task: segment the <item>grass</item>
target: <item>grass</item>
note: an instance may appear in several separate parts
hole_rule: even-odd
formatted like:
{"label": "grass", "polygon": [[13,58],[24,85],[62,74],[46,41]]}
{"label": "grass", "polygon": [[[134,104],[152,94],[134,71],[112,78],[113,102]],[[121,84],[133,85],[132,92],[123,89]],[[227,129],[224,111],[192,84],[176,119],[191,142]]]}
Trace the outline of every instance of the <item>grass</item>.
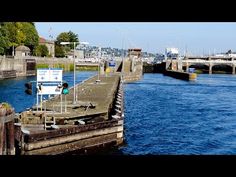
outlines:
{"label": "grass", "polygon": [[49,65],[47,64],[37,64],[36,66],[37,70],[39,68],[49,68]]}
{"label": "grass", "polygon": [[81,71],[98,71],[98,67],[96,66],[78,66],[77,69]]}
{"label": "grass", "polygon": [[[54,68],[61,68],[65,71],[74,71],[74,65],[73,63],[67,64],[59,63],[55,64],[54,62]],[[98,67],[96,66],[77,66],[76,69],[80,71],[98,71]],[[36,67],[37,69],[42,68],[49,68],[49,64],[37,64]]]}

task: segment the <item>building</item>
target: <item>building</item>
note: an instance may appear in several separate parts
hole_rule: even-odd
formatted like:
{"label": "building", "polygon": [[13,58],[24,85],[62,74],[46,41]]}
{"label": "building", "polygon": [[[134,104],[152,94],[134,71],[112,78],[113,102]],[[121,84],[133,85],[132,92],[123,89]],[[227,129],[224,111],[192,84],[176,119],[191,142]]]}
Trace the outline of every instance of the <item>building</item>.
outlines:
{"label": "building", "polygon": [[75,52],[74,54],[74,50],[72,50],[70,51],[66,54],[67,59],[68,58],[73,58],[75,54],[75,57],[75,58],[82,59],[86,58],[84,56],[84,51],[82,50],[75,50]]}
{"label": "building", "polygon": [[135,48],[133,49],[128,49],[128,57],[130,57],[134,56],[138,58],[142,57],[141,56],[141,51],[142,49]]}
{"label": "building", "polygon": [[30,49],[27,47],[23,45],[21,45],[15,48],[15,56],[17,57],[21,57],[30,56]]}
{"label": "building", "polygon": [[46,45],[47,49],[48,47],[49,55],[51,55],[53,58],[55,55],[55,45],[54,41],[47,40],[41,37],[39,39],[39,45]]}
{"label": "building", "polygon": [[179,59],[179,52],[178,48],[167,48],[166,47],[165,52],[166,59]]}

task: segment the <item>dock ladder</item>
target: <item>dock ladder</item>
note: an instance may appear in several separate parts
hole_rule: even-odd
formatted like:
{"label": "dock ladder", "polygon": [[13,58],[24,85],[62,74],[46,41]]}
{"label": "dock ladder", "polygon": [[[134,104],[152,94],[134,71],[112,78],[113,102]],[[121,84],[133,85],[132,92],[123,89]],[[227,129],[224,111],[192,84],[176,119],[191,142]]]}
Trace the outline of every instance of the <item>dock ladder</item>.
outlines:
{"label": "dock ladder", "polygon": [[52,127],[52,125],[55,125],[56,124],[55,119],[55,117],[47,117],[45,114],[44,119],[44,128],[45,130],[53,128]]}

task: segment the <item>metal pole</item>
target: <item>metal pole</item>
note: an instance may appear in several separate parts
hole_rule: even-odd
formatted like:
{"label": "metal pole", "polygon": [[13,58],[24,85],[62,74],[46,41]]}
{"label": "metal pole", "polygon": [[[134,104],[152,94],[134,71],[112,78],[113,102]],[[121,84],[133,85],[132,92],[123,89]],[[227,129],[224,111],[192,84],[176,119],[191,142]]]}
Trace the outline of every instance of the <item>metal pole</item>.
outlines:
{"label": "metal pole", "polygon": [[46,100],[44,100],[44,112],[46,116]]}
{"label": "metal pole", "polygon": [[100,79],[100,77],[99,79],[100,73],[100,66],[101,52],[101,47],[99,47],[99,52],[98,61],[99,59],[98,64],[98,83]]}
{"label": "metal pole", "polygon": [[14,46],[13,44],[13,49],[12,54],[13,58],[15,55]]}
{"label": "metal pole", "polygon": [[37,110],[38,112],[38,91],[37,94],[37,99],[36,97],[37,101],[36,99],[37,103],[36,102],[37,106],[36,104]]}
{"label": "metal pole", "polygon": [[74,57],[73,55],[74,63],[74,94],[73,103],[75,104],[77,100],[77,98],[75,101],[76,95],[76,89],[75,76],[75,68],[76,70],[75,63],[75,41],[74,44]]}
{"label": "metal pole", "polygon": [[61,101],[61,114],[62,112],[62,105],[63,107],[62,102],[62,94],[60,95]]}
{"label": "metal pole", "polygon": [[67,112],[66,103],[66,94],[65,97],[65,114]]}
{"label": "metal pole", "polygon": [[98,58],[99,62],[98,60],[98,82],[100,78],[99,79],[100,71],[100,58]]}

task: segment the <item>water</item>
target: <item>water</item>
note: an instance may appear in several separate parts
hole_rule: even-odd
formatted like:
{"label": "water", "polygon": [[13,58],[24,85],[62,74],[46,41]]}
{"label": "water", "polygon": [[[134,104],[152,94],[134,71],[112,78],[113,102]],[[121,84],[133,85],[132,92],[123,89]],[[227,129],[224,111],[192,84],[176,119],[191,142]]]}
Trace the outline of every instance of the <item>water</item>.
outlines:
{"label": "water", "polygon": [[[27,82],[36,80],[36,76],[32,76],[30,77],[21,77],[13,79],[1,80],[0,83],[0,102],[7,102],[11,104],[15,109],[16,112],[20,112],[25,110],[27,108],[31,107],[36,104],[35,85],[35,83],[33,83],[33,91],[34,95],[27,95],[25,92],[25,88],[24,84]],[[88,78],[97,74],[97,72],[84,72],[76,71],[76,83],[79,83],[84,80]],[[69,87],[72,87],[74,82],[73,74],[75,74],[72,72],[67,72],[63,74],[63,81],[66,81],[69,85]]]}
{"label": "water", "polygon": [[[116,151],[107,152],[105,153],[112,154],[145,155],[148,154],[158,155],[163,154],[236,154],[236,75],[198,75],[197,81],[193,82],[189,82],[176,79],[160,74],[145,74],[142,80],[132,83],[124,85],[125,99],[125,145]],[[17,113],[29,107],[36,101],[33,96],[28,95],[24,93],[25,88],[24,83],[35,79],[35,77],[30,77],[26,78],[19,78],[0,81],[0,102],[5,101],[9,102],[15,109]],[[77,83],[96,74],[96,72],[78,72],[76,79]],[[69,86],[73,86],[73,72],[65,73],[64,78],[69,84]]]}
{"label": "water", "polygon": [[156,155],[163,154],[236,154],[236,76],[232,75],[198,75],[197,81],[193,82],[189,82],[176,79],[160,74],[145,74],[143,80],[125,85],[125,133],[126,145],[119,150],[121,154],[141,155],[152,154]]}

